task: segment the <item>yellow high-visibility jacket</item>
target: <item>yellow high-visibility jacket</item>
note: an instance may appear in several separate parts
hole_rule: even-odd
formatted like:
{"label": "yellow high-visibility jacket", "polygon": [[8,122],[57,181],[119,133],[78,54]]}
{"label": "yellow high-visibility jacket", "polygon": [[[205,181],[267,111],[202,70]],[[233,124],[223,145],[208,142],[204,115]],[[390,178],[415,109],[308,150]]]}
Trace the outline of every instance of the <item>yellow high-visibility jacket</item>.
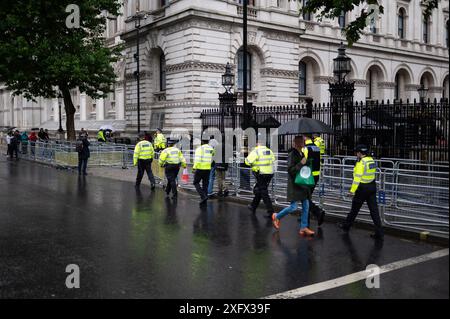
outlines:
{"label": "yellow high-visibility jacket", "polygon": [[152,145],[149,141],[144,140],[137,143],[134,150],[133,161],[134,165],[136,166],[138,162],[139,158],[140,159],[144,160],[153,159],[154,155],[154,149]]}
{"label": "yellow high-visibility jacket", "polygon": [[186,161],[181,151],[176,147],[168,147],[162,151],[159,157],[159,165],[162,167],[167,164],[175,164],[173,165],[181,164],[182,167],[186,167]]}
{"label": "yellow high-visibility jacket", "polygon": [[273,174],[274,171],[273,164],[276,161],[274,153],[268,147],[264,146],[256,146],[251,152],[245,160],[245,164],[251,167],[253,171],[262,174]]}
{"label": "yellow high-visibility jacket", "polygon": [[319,146],[320,151],[320,155],[323,156],[325,153],[325,142],[322,137],[319,136],[314,139],[314,143],[318,148]]}
{"label": "yellow high-visibility jacket", "polygon": [[360,183],[365,184],[371,183],[375,180],[376,176],[376,164],[372,157],[366,156],[359,161],[355,164],[353,176],[353,182],[351,187],[350,192],[354,194],[358,188]]}
{"label": "yellow high-visibility jacket", "polygon": [[154,147],[158,149],[165,149],[166,145],[166,140],[165,136],[161,133],[158,133],[155,138],[154,143]]}
{"label": "yellow high-visibility jacket", "polygon": [[197,148],[195,152],[193,169],[204,170],[210,170],[215,152],[214,148],[212,147],[208,144],[203,144]]}

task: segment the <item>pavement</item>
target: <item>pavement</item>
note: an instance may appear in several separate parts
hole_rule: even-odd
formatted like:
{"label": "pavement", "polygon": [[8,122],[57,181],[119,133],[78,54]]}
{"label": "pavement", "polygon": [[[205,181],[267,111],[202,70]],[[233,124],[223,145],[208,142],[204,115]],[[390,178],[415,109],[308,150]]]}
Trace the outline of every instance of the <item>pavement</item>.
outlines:
{"label": "pavement", "polygon": [[[262,208],[254,216],[243,204],[212,199],[205,207],[199,207],[197,195],[181,193],[177,201],[167,200],[161,188],[151,191],[147,180],[139,192],[133,187],[135,170],[107,169],[91,169],[87,177],[79,177],[75,172],[24,161],[7,161],[1,158],[0,166],[0,298],[227,298],[261,298],[325,282],[364,271],[369,264],[384,265],[414,258],[414,264],[393,269],[381,275],[379,288],[368,289],[364,280],[353,281],[338,287],[326,284],[317,292],[306,295],[305,298],[416,298],[449,299],[449,261],[447,248],[428,243],[404,239],[387,235],[382,245],[372,240],[367,230],[354,228],[347,237],[332,223],[326,223],[320,228],[313,224],[317,234],[314,238],[303,238],[298,235],[296,216],[288,216],[282,222],[280,231],[276,233]],[[80,270],[80,289],[66,288],[66,266],[76,264]],[[445,251],[439,258],[427,259],[422,255]]]}

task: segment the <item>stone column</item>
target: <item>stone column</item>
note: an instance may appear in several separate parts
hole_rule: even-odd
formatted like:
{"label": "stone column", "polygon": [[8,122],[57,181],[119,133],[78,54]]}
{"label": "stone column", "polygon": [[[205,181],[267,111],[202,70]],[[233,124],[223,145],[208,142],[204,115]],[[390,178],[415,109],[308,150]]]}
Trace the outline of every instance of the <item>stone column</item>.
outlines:
{"label": "stone column", "polygon": [[[57,98],[53,98],[52,100],[53,114],[53,118],[54,122],[59,123],[59,111],[58,100]],[[62,110],[61,111],[62,113]]]}
{"label": "stone column", "polygon": [[104,100],[105,99],[101,98],[96,101],[96,119],[99,120],[104,120]]}
{"label": "stone column", "polygon": [[80,96],[80,121],[86,121],[87,119],[86,99],[86,93],[81,93]]}
{"label": "stone column", "polygon": [[118,86],[120,87],[116,87],[115,92],[115,103],[116,115],[116,119],[120,120],[124,120],[125,118],[125,111],[124,94],[124,90],[122,86]]}

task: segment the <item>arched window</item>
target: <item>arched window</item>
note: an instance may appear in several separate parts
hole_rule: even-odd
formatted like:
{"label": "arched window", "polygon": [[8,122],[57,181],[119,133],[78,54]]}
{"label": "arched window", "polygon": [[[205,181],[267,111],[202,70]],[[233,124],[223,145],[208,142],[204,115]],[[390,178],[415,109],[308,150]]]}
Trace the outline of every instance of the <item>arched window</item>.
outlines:
{"label": "arched window", "polygon": [[373,95],[373,77],[372,70],[369,69],[368,76],[368,93],[367,97],[368,99],[372,99]]}
{"label": "arched window", "polygon": [[344,11],[342,11],[338,18],[338,21],[340,28],[344,28],[346,25],[346,16]]}
{"label": "arched window", "polygon": [[[241,48],[238,52],[238,88],[239,90],[243,90],[243,86],[244,66],[244,56],[243,51]],[[252,60],[251,54],[247,51],[247,69],[245,73],[246,73],[247,79],[247,89],[251,91],[251,78],[252,68],[251,64]]]}
{"label": "arched window", "polygon": [[425,43],[429,43],[429,19],[424,17],[423,20],[423,42]]}
{"label": "arched window", "polygon": [[166,89],[166,64],[165,55],[162,53],[160,56],[160,91],[165,91]]}
{"label": "arched window", "polygon": [[307,66],[305,62],[301,61],[299,64],[299,95],[306,95],[307,91]]}
{"label": "arched window", "polygon": [[404,39],[405,37],[405,11],[402,7],[399,11],[398,18],[398,35],[400,39]]}

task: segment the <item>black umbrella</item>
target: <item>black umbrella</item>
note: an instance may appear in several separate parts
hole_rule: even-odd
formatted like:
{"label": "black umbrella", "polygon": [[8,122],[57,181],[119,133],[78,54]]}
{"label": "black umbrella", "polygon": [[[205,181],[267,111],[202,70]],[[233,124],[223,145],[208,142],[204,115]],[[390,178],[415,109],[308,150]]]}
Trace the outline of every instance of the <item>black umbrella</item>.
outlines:
{"label": "black umbrella", "polygon": [[323,122],[315,119],[302,117],[304,118],[299,118],[285,123],[278,128],[278,135],[291,134],[305,134],[320,133],[324,133],[333,134],[334,133],[333,129]]}

